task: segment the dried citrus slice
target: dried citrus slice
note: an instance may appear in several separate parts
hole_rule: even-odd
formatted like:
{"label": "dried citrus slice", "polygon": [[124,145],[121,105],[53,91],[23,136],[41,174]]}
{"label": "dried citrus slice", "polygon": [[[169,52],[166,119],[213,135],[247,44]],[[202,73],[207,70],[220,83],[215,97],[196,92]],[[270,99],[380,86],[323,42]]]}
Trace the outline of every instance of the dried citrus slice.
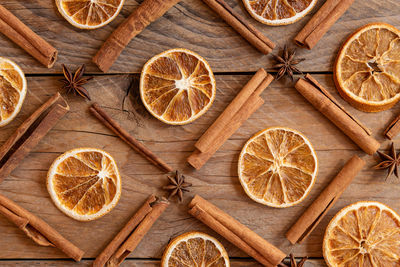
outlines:
{"label": "dried citrus slice", "polygon": [[141,73],[140,88],[141,98],[143,103],[149,112],[158,119],[166,123],[176,125],[186,124],[194,121],[206,112],[212,104],[215,97],[216,89],[216,85],[214,76],[210,66],[201,56],[189,50],[178,48],[166,51],[151,58],[145,65]]}
{"label": "dried citrus slice", "polygon": [[173,239],[168,245],[163,254],[161,262],[161,267],[177,267],[188,266],[211,267],[228,267],[230,266],[228,254],[220,242],[213,237],[200,232],[188,232]]}
{"label": "dried citrus slice", "polygon": [[0,127],[5,125],[12,121],[19,112],[21,108],[24,101],[27,89],[27,84],[25,76],[23,72],[17,64],[10,60],[2,57],[0,57]]}
{"label": "dried citrus slice", "polygon": [[272,127],[261,131],[248,140],[241,152],[239,159],[238,168],[239,180],[247,195],[255,201],[265,205],[281,208],[292,206],[302,201],[308,194],[314,184],[317,173],[318,166],[316,153],[308,139],[299,132],[292,129],[281,127]]}
{"label": "dried citrus slice", "polygon": [[364,26],[351,35],[342,47],[338,54],[334,71],[334,77],[337,89],[343,98],[356,108],[368,112],[377,112],[391,108],[400,98],[400,31],[390,25],[383,23],[373,23]]}
{"label": "dried citrus slice", "polygon": [[278,25],[284,25],[291,24],[299,20],[312,10],[317,1],[318,0],[243,0],[243,2],[250,15],[262,23],[273,26]]}
{"label": "dried citrus slice", "polygon": [[121,194],[121,181],[119,171],[113,158],[106,152],[100,149],[92,148],[78,148],[66,152],[57,158],[53,163],[48,171],[47,184],[47,188],[53,201],[58,208],[67,215],[77,220],[84,221],[88,221],[96,219],[108,213],[117,203]]}
{"label": "dried citrus slice", "polygon": [[121,10],[125,0],[59,0],[55,0],[57,6],[60,13],[69,23],[78,28],[83,29],[94,29],[99,28],[108,24],[118,15]]}
{"label": "dried citrus slice", "polygon": [[361,201],[348,206],[339,211],[331,221],[326,230],[323,242],[323,253],[325,261],[329,267],[349,267],[353,266],[362,267],[391,267],[400,266],[400,218],[398,214],[390,208],[380,202],[370,201]]}

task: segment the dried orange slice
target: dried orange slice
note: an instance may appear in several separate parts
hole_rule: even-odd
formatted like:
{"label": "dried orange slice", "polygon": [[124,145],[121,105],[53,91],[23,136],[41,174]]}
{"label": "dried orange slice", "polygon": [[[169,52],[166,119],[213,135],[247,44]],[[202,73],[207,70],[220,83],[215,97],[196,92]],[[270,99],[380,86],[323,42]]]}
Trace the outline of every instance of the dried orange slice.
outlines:
{"label": "dried orange slice", "polygon": [[357,109],[368,112],[376,112],[388,109],[400,100],[400,31],[392,26],[384,23],[373,23],[364,26],[351,35],[342,47],[338,54],[334,71],[334,77],[337,89],[342,97]]}
{"label": "dried orange slice", "polygon": [[94,29],[99,28],[108,24],[118,15],[121,10],[125,0],[59,0],[55,0],[57,6],[60,13],[69,23],[78,28],[83,29]]}
{"label": "dried orange slice", "polygon": [[47,188],[53,201],[58,208],[67,215],[77,220],[84,221],[88,221],[96,219],[108,213],[117,203],[121,194],[121,181],[119,171],[113,158],[106,152],[100,149],[92,148],[78,148],[66,152],[57,158],[53,163],[48,171],[47,184]]}
{"label": "dried orange slice", "polygon": [[379,267],[400,266],[400,218],[397,213],[387,206],[379,202],[371,201],[361,201],[348,206],[339,211],[331,221],[326,230],[323,242],[323,253],[325,261],[329,267],[349,267],[353,266],[362,267]]}
{"label": "dried orange slice", "polygon": [[238,168],[239,180],[247,195],[255,201],[265,205],[280,208],[289,207],[299,203],[307,196],[315,182],[318,166],[316,153],[308,139],[299,132],[292,129],[281,127],[272,127],[261,131],[248,140],[241,152],[239,159]]}
{"label": "dried orange slice", "polygon": [[24,101],[27,90],[27,84],[25,76],[23,72],[17,64],[10,60],[2,57],[0,57],[0,127],[6,125],[12,121],[16,116],[19,112],[21,108]]}
{"label": "dried orange slice", "polygon": [[141,73],[140,86],[140,90],[142,102],[150,113],[158,119],[168,124],[177,125],[182,125],[192,122],[204,114],[212,104],[216,93],[216,85],[214,76],[210,66],[201,56],[187,49],[178,48],[166,51],[151,58],[145,65]]}
{"label": "dried orange slice", "polygon": [[228,254],[225,249],[219,241],[213,237],[200,232],[188,232],[173,239],[168,245],[163,254],[161,261],[161,267],[180,267],[184,266],[213,267],[228,267],[230,266]]}
{"label": "dried orange slice", "polygon": [[243,2],[250,15],[260,22],[265,24],[274,26],[279,25],[284,25],[291,24],[299,20],[312,10],[317,1],[318,0],[250,0],[243,0]]}

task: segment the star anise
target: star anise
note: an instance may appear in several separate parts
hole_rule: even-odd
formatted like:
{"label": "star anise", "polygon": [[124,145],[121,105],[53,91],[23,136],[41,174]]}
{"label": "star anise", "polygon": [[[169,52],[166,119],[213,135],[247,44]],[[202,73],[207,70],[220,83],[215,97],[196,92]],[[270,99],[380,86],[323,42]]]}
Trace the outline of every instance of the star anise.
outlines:
{"label": "star anise", "polygon": [[282,263],[278,265],[281,267],[303,267],[308,258],[307,256],[302,258],[299,262],[296,262],[295,258],[293,254],[290,254],[290,266],[287,265]]}
{"label": "star anise", "polygon": [[302,72],[296,67],[294,66],[305,60],[304,58],[300,58],[300,59],[295,58],[296,50],[297,49],[294,49],[290,50],[287,45],[285,45],[281,56],[272,54],[276,62],[276,63],[273,67],[277,69],[279,69],[277,73],[276,78],[277,80],[281,79],[284,75],[289,75],[291,78],[293,82],[294,78],[294,72],[301,73],[302,75]]}
{"label": "star anise", "polygon": [[84,64],[79,67],[73,75],[63,63],[62,65],[63,69],[63,73],[65,77],[61,80],[64,84],[62,87],[62,89],[66,90],[67,93],[74,93],[75,95],[79,95],[86,99],[91,100],[91,99],[88,92],[83,86],[85,84],[94,77],[83,77],[83,75],[85,71],[85,66]]}
{"label": "star anise", "polygon": [[173,176],[168,176],[169,181],[169,185],[163,187],[164,190],[172,191],[169,194],[168,199],[176,195],[178,196],[180,203],[183,199],[183,194],[184,192],[188,192],[190,191],[186,188],[193,186],[191,185],[193,184],[185,182],[185,176],[183,175],[178,171],[177,170]]}
{"label": "star anise", "polygon": [[385,180],[394,173],[397,178],[399,178],[399,175],[398,166],[400,163],[400,153],[396,153],[396,150],[393,142],[392,141],[390,152],[390,154],[382,153],[384,152],[377,151],[378,154],[381,159],[381,162],[372,168],[381,170],[382,169],[388,169],[388,172],[386,177]]}

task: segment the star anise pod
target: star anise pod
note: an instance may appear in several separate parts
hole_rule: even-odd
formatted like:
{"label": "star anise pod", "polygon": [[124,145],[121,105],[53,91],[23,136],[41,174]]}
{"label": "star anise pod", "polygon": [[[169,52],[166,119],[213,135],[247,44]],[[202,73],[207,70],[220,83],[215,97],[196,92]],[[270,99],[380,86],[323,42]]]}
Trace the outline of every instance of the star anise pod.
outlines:
{"label": "star anise pod", "polygon": [[377,151],[378,154],[381,159],[381,162],[372,168],[381,170],[382,169],[388,169],[388,172],[386,177],[385,180],[394,173],[397,178],[399,178],[399,175],[398,166],[400,163],[400,153],[396,153],[396,150],[393,142],[392,141],[390,152],[390,154],[382,153],[384,152]]}
{"label": "star anise pod", "polygon": [[300,58],[300,59],[295,58],[296,53],[296,49],[295,48],[291,50],[289,49],[287,45],[285,45],[281,56],[272,54],[276,62],[276,63],[273,67],[277,69],[279,69],[277,73],[276,78],[277,80],[281,79],[284,75],[289,75],[291,78],[293,82],[294,78],[294,72],[301,73],[302,75],[302,72],[296,67],[294,66],[305,60],[304,58]]}
{"label": "star anise pod", "polygon": [[185,176],[183,175],[178,171],[177,170],[173,176],[168,176],[169,181],[169,185],[163,187],[164,190],[172,191],[169,194],[168,199],[176,195],[178,196],[180,203],[183,199],[183,194],[184,192],[188,192],[190,191],[186,188],[193,186],[191,185],[193,184],[185,182]]}
{"label": "star anise pod", "polygon": [[91,100],[91,99],[88,92],[83,86],[85,84],[94,77],[83,77],[83,75],[85,71],[85,66],[84,64],[79,67],[73,75],[63,63],[62,65],[63,69],[63,73],[65,77],[61,80],[64,84],[62,87],[62,89],[66,90],[67,93],[74,93],[75,95],[79,95],[86,99]]}
{"label": "star anise pod", "polygon": [[290,254],[290,266],[287,265],[282,263],[278,265],[281,267],[303,267],[308,258],[307,256],[302,258],[299,262],[296,262],[295,258],[293,254]]}

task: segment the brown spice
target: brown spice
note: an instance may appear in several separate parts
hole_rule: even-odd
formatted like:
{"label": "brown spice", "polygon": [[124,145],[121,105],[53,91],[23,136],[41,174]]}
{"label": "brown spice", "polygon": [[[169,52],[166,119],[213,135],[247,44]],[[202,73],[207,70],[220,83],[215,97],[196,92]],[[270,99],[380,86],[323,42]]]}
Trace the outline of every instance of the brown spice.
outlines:
{"label": "brown spice", "polygon": [[277,266],[280,267],[304,267],[304,265],[308,258],[308,256],[304,257],[298,262],[296,262],[296,260],[293,254],[291,252],[290,257],[290,264],[289,266],[283,263],[281,263]]}
{"label": "brown spice", "polygon": [[388,126],[384,131],[383,133],[387,138],[392,140],[393,139],[400,133],[400,115],[398,115]]}
{"label": "brown spice", "polygon": [[181,0],[144,0],[132,13],[108,38],[93,58],[92,60],[103,72],[107,72],[117,58],[118,58],[120,54],[133,38],[142,32],[149,24],[162,16],[172,7]]}
{"label": "brown spice", "polygon": [[43,246],[51,246],[56,247],[63,251],[67,256],[72,258],[76,261],[80,261],[84,253],[84,252],[62,236],[53,228],[44,221],[21,207],[11,200],[0,194],[0,213],[13,223],[38,245]]}
{"label": "brown spice", "polygon": [[111,266],[119,266],[139,244],[144,237],[168,206],[169,202],[163,198],[157,198],[153,195],[147,199],[144,205],[140,208],[109,244],[106,248],[96,259],[93,264],[94,267]]}
{"label": "brown spice", "polygon": [[12,172],[17,167],[19,163],[39,142],[69,110],[69,106],[59,93],[57,93],[36,110],[32,115],[21,124],[18,128],[0,148],[0,182]]}
{"label": "brown spice", "polygon": [[188,188],[192,186],[192,184],[190,183],[185,182],[185,176],[181,174],[177,169],[175,173],[173,176],[167,176],[169,180],[169,185],[163,187],[164,191],[165,190],[171,191],[168,197],[168,199],[176,195],[178,196],[180,202],[182,202],[184,192],[189,192]]}
{"label": "brown spice", "polygon": [[277,265],[285,258],[286,254],[265,240],[250,229],[211,203],[197,195],[196,195],[189,204],[189,213],[193,216],[201,221],[226,239],[230,242],[265,266],[272,267]]}
{"label": "brown spice", "polygon": [[348,187],[355,177],[365,165],[365,161],[357,156],[353,156],[350,160],[349,159],[340,171],[329,184],[291,227],[286,234],[286,238],[293,244],[303,242],[312,232],[321,221],[330,209],[331,209],[347,187]]}
{"label": "brown spice", "polygon": [[139,153],[153,164],[163,171],[166,172],[172,172],[173,168],[166,163],[145,146],[142,143],[132,136],[124,129],[113,119],[95,102],[89,109],[93,115],[103,123],[107,127],[111,130],[120,138],[126,143],[133,149]]}
{"label": "brown spice", "polygon": [[381,159],[381,162],[373,167],[375,169],[381,170],[385,169],[389,169],[386,177],[385,180],[387,180],[387,178],[393,174],[398,178],[399,178],[398,166],[400,163],[400,152],[396,154],[396,150],[393,142],[392,141],[390,152],[390,154],[388,154],[378,151],[377,152]]}
{"label": "brown spice", "polygon": [[85,64],[81,65],[75,72],[73,75],[64,64],[62,64],[64,79],[60,79],[64,84],[62,87],[62,89],[66,90],[67,93],[72,93],[76,95],[80,95],[80,96],[89,100],[91,100],[90,96],[88,92],[83,86],[85,84],[94,77],[83,77],[85,70]]}
{"label": "brown spice", "polygon": [[308,73],[303,80],[303,77],[296,82],[295,87],[311,104],[334,124],[366,153],[371,155],[379,149],[380,143],[371,136],[371,131],[367,128],[341,106],[337,100],[315,79]]}
{"label": "brown spice", "polygon": [[315,14],[302,30],[298,34],[294,39],[295,43],[299,45],[307,48],[311,50],[329,29],[346,11],[352,4],[355,0],[327,0],[324,4]]}
{"label": "brown spice", "polygon": [[19,46],[44,65],[49,68],[53,66],[57,58],[57,50],[42,38],[35,33],[15,16],[0,4],[0,32],[2,33]]}
{"label": "brown spice", "polygon": [[283,76],[287,75],[292,79],[290,80],[294,81],[294,72],[296,72],[302,74],[302,72],[296,67],[294,66],[305,60],[304,58],[300,58],[300,59],[295,58],[296,50],[297,49],[294,49],[290,50],[287,45],[285,45],[281,56],[273,54],[272,55],[277,63],[272,67],[279,69],[277,74],[276,76],[276,80],[280,80]]}
{"label": "brown spice", "polygon": [[228,24],[235,30],[245,39],[258,50],[262,53],[266,54],[270,53],[275,46],[275,44],[271,41],[263,34],[250,24],[241,16],[230,7],[225,1],[221,0],[203,0],[204,4],[205,3],[212,9]]}

